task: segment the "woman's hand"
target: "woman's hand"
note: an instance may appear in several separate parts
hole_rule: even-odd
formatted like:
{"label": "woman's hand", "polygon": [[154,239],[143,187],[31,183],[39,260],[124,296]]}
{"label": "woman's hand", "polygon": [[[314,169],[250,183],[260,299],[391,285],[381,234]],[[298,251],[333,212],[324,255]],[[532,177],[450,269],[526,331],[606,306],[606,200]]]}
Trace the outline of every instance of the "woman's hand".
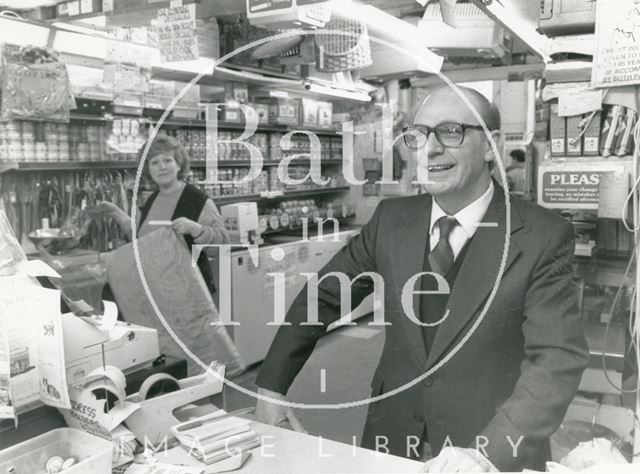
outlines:
{"label": "woman's hand", "polygon": [[101,201],[94,206],[87,208],[87,212],[92,216],[99,217],[109,217],[114,218],[118,216],[122,213],[124,213],[117,205],[111,202],[107,201]]}
{"label": "woman's hand", "polygon": [[183,217],[180,217],[172,221],[172,227],[174,231],[180,235],[190,235],[194,238],[198,236],[202,233],[203,229],[202,225],[187,218]]}

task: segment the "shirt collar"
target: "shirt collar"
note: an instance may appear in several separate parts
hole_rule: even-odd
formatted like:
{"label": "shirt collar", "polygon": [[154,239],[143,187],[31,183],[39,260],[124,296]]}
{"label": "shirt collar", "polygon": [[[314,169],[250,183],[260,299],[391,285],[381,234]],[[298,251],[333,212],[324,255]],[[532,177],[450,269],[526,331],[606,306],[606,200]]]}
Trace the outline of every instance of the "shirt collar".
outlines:
{"label": "shirt collar", "polygon": [[[456,213],[454,216],[469,239],[473,236],[477,229],[477,225],[481,222],[486,212],[493,197],[494,191],[494,185],[491,180],[489,186],[483,195]],[[447,215],[433,198],[430,223],[430,235],[433,236],[437,221],[442,217]]]}

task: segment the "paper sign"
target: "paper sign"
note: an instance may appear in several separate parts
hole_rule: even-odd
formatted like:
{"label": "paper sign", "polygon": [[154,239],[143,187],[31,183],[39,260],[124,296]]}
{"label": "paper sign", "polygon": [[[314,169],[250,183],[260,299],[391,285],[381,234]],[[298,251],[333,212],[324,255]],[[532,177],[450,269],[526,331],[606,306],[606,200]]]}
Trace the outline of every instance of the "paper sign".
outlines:
{"label": "paper sign", "polygon": [[567,163],[555,165],[539,166],[538,183],[538,204],[549,208],[572,209],[590,209],[595,210],[599,209],[600,193],[600,182],[603,175],[609,173],[626,173],[624,166],[620,165],[597,166],[580,163]]}
{"label": "paper sign", "polygon": [[8,337],[8,333],[4,326],[3,318],[0,318],[0,419],[12,418],[15,419],[15,407],[11,393],[10,378],[10,349]]}
{"label": "paper sign", "polygon": [[34,310],[32,316],[37,319],[36,328],[37,368],[39,379],[39,399],[48,405],[60,408],[71,408],[67,386],[60,306],[60,292],[43,288],[36,292],[37,296],[31,299],[29,306]]}
{"label": "paper sign", "polygon": [[629,175],[625,172],[610,172],[608,173],[603,173],[600,179],[599,190],[600,199],[598,209],[598,217],[605,218],[621,219],[624,206],[629,193]]}
{"label": "paper sign", "polygon": [[606,12],[606,14],[598,14],[596,18],[596,53],[594,59],[591,82],[593,87],[603,87],[616,86],[640,83],[640,36],[639,32],[640,20],[640,8],[635,0],[598,0],[597,8],[599,12]]}
{"label": "paper sign", "polygon": [[567,116],[572,116],[581,115],[602,109],[603,94],[601,90],[596,90],[594,91],[588,90],[571,93],[564,93],[558,96],[558,115],[562,117]]}
{"label": "paper sign", "polygon": [[157,20],[158,47],[160,51],[162,62],[172,62],[193,60],[199,58],[196,36],[196,8],[195,4],[191,4],[172,8],[159,10]]}

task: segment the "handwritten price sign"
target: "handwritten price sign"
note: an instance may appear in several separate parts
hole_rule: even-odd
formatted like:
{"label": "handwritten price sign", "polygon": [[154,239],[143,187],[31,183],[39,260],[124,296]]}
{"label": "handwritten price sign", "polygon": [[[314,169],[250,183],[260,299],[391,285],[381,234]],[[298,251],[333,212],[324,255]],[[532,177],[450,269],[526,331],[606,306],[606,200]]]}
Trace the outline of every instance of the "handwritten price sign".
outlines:
{"label": "handwritten price sign", "polygon": [[199,57],[196,33],[196,15],[195,4],[191,4],[167,9],[162,9],[158,10],[157,25],[158,45],[161,55],[161,62],[172,62],[193,60]]}

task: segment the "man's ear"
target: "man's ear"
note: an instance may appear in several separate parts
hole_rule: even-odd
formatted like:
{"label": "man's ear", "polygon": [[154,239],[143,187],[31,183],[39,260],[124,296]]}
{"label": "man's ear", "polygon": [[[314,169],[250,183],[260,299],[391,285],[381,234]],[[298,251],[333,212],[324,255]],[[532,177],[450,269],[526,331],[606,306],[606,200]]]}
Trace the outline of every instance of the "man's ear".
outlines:
{"label": "man's ear", "polygon": [[[485,145],[485,152],[484,159],[486,162],[490,162],[498,160],[500,158],[494,153],[494,149],[491,141],[488,136]],[[495,144],[499,153],[502,148],[501,135],[500,131],[496,130],[490,133],[491,138]]]}

